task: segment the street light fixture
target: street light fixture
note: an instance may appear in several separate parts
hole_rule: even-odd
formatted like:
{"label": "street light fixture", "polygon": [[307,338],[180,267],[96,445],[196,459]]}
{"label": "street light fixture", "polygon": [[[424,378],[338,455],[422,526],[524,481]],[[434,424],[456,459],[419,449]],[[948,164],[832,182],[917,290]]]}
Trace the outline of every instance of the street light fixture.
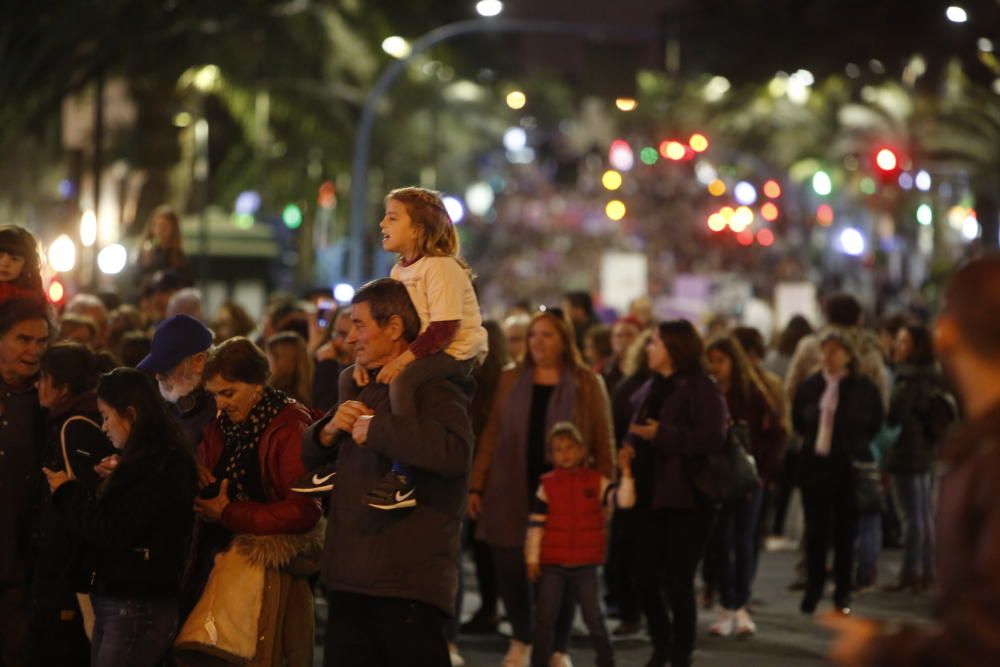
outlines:
{"label": "street light fixture", "polygon": [[80,230],[80,236],[81,244],[85,247],[90,247],[94,245],[97,239],[98,228],[96,215],[93,210],[86,210],[81,217]]}
{"label": "street light fixture", "polygon": [[411,51],[410,44],[403,38],[399,36],[391,36],[382,41],[382,47],[384,52],[393,57],[399,59],[405,59],[410,55]]}
{"label": "street light fixture", "polygon": [[963,7],[953,5],[948,7],[946,10],[946,16],[948,20],[954,23],[964,23],[969,19],[966,11]]}
{"label": "street light fixture", "polygon": [[503,10],[503,3],[498,0],[481,0],[476,5],[476,10],[478,14],[484,17],[493,17],[499,15]]}

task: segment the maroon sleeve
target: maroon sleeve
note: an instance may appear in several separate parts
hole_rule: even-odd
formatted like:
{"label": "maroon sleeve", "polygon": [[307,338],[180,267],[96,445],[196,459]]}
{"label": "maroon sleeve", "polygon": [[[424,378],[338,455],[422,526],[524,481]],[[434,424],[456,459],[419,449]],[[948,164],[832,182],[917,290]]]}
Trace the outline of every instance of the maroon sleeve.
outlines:
{"label": "maroon sleeve", "polygon": [[456,320],[431,322],[426,330],[417,337],[410,345],[410,351],[418,358],[426,357],[442,351],[453,341],[459,329],[460,321]]}

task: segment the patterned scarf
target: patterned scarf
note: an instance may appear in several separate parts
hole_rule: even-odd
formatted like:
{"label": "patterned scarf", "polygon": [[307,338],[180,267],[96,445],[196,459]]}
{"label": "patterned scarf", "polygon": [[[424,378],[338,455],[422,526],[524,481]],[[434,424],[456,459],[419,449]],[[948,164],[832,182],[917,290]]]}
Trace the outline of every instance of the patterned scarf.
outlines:
{"label": "patterned scarf", "polygon": [[219,426],[225,437],[223,476],[230,480],[230,488],[234,500],[244,501],[251,500],[248,490],[246,476],[248,469],[258,467],[247,465],[248,456],[256,456],[258,444],[265,430],[280,411],[295,400],[281,391],[270,387],[264,387],[261,398],[243,421],[234,424],[225,412],[219,416]]}

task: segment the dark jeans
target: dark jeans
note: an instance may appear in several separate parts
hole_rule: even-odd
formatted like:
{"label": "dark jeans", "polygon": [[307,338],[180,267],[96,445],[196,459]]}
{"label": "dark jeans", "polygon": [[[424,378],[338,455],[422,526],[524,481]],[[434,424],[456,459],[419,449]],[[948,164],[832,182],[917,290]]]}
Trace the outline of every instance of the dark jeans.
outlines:
{"label": "dark jeans", "polygon": [[783,535],[784,531],[788,507],[796,485],[795,479],[798,462],[798,454],[795,443],[790,443],[789,449],[786,451],[781,472],[774,489],[773,508],[771,531],[772,535]]}
{"label": "dark jeans", "polygon": [[715,517],[715,507],[708,506],[691,509],[634,509],[630,529],[633,533],[630,542],[636,546],[633,563],[637,571],[641,603],[654,649],[652,664],[664,664],[669,659],[673,667],[685,667],[689,665],[694,647],[697,617],[694,579],[712,530]]}
{"label": "dark jeans", "polygon": [[132,667],[152,667],[162,660],[170,648],[178,626],[178,604],[176,598],[152,598],[148,599],[118,598],[92,594],[95,622],[91,644],[91,667],[118,667],[125,665]]}
{"label": "dark jeans", "polygon": [[450,667],[450,661],[446,635],[447,616],[439,609],[427,603],[397,598],[377,597],[337,591],[327,593],[329,613],[326,629],[324,667]]}
{"label": "dark jeans", "polygon": [[[505,548],[493,547],[494,559],[497,569],[500,598],[503,602],[507,617],[511,625],[513,638],[526,644],[532,644],[534,627],[533,610],[534,587],[527,577],[523,548]],[[567,653],[572,627],[575,599],[571,592],[563,597],[562,605],[555,626],[555,640],[554,651]]]}
{"label": "dark jeans", "polygon": [[20,667],[28,663],[29,631],[29,612],[26,587],[18,585],[4,587],[0,586],[0,667]]}
{"label": "dark jeans", "polygon": [[859,587],[873,586],[877,577],[877,563],[882,544],[882,512],[873,512],[858,515],[857,563],[857,572],[856,581]]}
{"label": "dark jeans", "polygon": [[932,494],[932,476],[929,472],[915,474],[894,474],[892,478],[893,494],[902,519],[903,535],[903,553],[902,576],[932,576],[934,568],[934,536]]}
{"label": "dark jeans", "polygon": [[548,667],[554,648],[556,625],[565,599],[575,597],[579,601],[583,618],[593,640],[597,657],[597,667],[614,667],[614,657],[600,604],[598,573],[597,566],[566,567],[553,565],[543,565],[541,576],[537,589],[536,622],[531,667]]}
{"label": "dark jeans", "polygon": [[467,518],[464,523],[465,537],[472,554],[480,597],[480,607],[475,613],[496,616],[498,599],[497,584],[497,574],[492,551],[489,545],[475,538],[476,522]]}
{"label": "dark jeans", "polygon": [[624,623],[637,623],[640,619],[639,599],[634,580],[634,574],[627,565],[626,550],[626,537],[628,516],[616,510],[612,515],[609,533],[608,556],[604,568],[604,578],[608,593],[608,598],[618,605],[620,620]]}
{"label": "dark jeans", "polygon": [[746,605],[750,599],[753,577],[755,570],[757,528],[763,493],[761,489],[757,489],[747,499],[725,504],[721,507],[715,529],[715,534],[711,548],[716,569],[715,576],[722,606],[730,610],[737,610]]}
{"label": "dark jeans", "polygon": [[848,492],[841,496],[825,494],[803,489],[802,497],[805,520],[807,573],[806,601],[814,603],[821,599],[826,580],[826,562],[832,536],[834,557],[835,605],[849,606],[854,562],[855,542],[858,532],[858,516]]}

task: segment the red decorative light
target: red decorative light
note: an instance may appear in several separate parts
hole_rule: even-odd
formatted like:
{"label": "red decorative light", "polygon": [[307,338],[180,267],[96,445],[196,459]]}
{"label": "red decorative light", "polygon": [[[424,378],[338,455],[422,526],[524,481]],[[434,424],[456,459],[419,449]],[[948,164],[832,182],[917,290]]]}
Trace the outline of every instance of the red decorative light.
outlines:
{"label": "red decorative light", "polygon": [[774,242],[774,233],[769,229],[764,228],[758,231],[756,235],[756,239],[759,244],[764,247],[770,247]]}
{"label": "red decorative light", "polygon": [[822,204],[817,208],[816,217],[819,223],[824,226],[830,226],[834,220],[834,213],[832,208],[827,204]]}
{"label": "red decorative light", "polygon": [[746,246],[752,245],[754,238],[754,233],[748,229],[745,229],[736,235],[737,236],[737,240],[741,245]]}
{"label": "red decorative light", "polygon": [[779,214],[779,209],[773,202],[767,202],[762,205],[760,211],[762,219],[763,218],[767,221],[772,222],[778,218]]}
{"label": "red decorative light", "polygon": [[772,179],[765,182],[763,186],[763,192],[768,198],[775,199],[781,196],[781,188],[777,181]]}

